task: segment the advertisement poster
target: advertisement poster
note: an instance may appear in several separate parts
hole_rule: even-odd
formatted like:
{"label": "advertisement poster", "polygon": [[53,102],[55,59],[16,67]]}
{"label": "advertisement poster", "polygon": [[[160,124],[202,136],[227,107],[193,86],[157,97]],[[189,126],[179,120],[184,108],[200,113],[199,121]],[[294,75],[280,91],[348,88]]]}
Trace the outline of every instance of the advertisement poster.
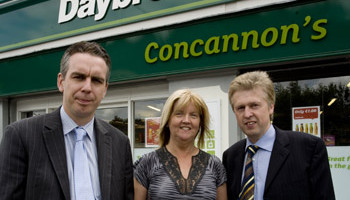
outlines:
{"label": "advertisement poster", "polygon": [[152,118],[145,118],[145,146],[148,147],[158,147],[158,139],[157,132],[160,126],[160,117],[154,117]]}
{"label": "advertisement poster", "polygon": [[320,126],[321,128],[320,119],[320,106],[312,106],[308,107],[296,107],[292,108],[293,123],[292,124],[292,130],[302,132],[320,137],[321,136],[321,132]]}
{"label": "advertisement poster", "polygon": [[331,147],[327,147],[328,155],[328,159],[330,167],[336,198],[338,200],[344,200],[349,199],[350,195],[349,185],[350,175],[350,146],[333,146]]}
{"label": "advertisement poster", "polygon": [[222,157],[221,150],[221,138],[220,115],[221,117],[220,108],[220,100],[214,100],[210,101],[205,101],[207,105],[210,115],[210,124],[209,126],[211,138],[206,137],[205,140],[205,144],[202,150],[210,154],[218,156],[220,158]]}

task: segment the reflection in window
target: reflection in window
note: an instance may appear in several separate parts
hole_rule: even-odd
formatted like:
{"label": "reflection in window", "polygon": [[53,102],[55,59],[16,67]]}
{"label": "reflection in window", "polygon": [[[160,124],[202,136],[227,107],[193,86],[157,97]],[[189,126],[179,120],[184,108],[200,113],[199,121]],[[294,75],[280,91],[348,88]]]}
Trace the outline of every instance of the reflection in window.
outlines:
{"label": "reflection in window", "polygon": [[320,116],[321,126],[320,124],[321,135],[327,146],[343,146],[350,145],[350,83],[349,85],[350,76],[343,76],[341,77],[325,78],[304,80],[300,81],[281,82],[275,83],[276,95],[276,100],[274,120],[274,124],[278,127],[288,130],[292,130],[292,108],[299,107],[320,106]]}
{"label": "reflection in window", "polygon": [[135,122],[134,120],[135,128],[134,126],[135,132],[134,147],[137,148],[143,148],[146,146],[145,143],[145,119],[157,117],[161,117],[161,111],[163,107],[166,100],[167,99],[158,99],[156,100],[135,101],[134,103],[135,113]]}
{"label": "reflection in window", "polygon": [[105,121],[122,131],[124,134],[128,135],[128,111],[127,107],[116,107],[118,108],[113,108],[97,109],[95,113],[95,115],[96,117]]}
{"label": "reflection in window", "polygon": [[21,112],[21,119],[23,119],[35,116],[41,115],[46,113],[47,112],[43,109],[44,110],[37,110],[31,111]]}
{"label": "reflection in window", "polygon": [[54,111],[58,109],[59,108],[48,108],[48,113],[54,112]]}

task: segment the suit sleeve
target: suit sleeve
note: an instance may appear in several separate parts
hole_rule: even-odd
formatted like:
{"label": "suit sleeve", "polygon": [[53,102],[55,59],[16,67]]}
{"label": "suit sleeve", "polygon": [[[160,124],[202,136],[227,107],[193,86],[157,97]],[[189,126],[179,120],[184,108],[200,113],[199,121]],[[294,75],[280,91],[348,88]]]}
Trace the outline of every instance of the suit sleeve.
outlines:
{"label": "suit sleeve", "polygon": [[323,200],[331,200],[335,199],[335,197],[332,180],[329,164],[327,151],[325,145],[323,141],[319,139],[316,144],[316,145],[312,159],[310,174],[311,190],[312,199]]}
{"label": "suit sleeve", "polygon": [[18,132],[16,126],[10,125],[5,130],[0,146],[0,200],[19,200],[25,199],[26,176],[27,166],[27,154]]}
{"label": "suit sleeve", "polygon": [[125,173],[125,189],[126,199],[131,200],[135,199],[134,198],[134,192],[133,167],[132,157],[130,143],[128,139],[127,142],[125,153],[126,153],[125,158]]}
{"label": "suit sleeve", "polygon": [[226,168],[226,159],[227,155],[226,157],[227,152],[225,150],[222,157],[222,162],[225,168]]}

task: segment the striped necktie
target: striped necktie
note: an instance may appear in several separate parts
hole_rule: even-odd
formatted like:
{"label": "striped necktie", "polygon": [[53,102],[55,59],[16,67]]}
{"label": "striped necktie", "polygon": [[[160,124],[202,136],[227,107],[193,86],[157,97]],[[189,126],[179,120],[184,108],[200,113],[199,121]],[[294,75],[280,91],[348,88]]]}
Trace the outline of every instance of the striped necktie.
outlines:
{"label": "striped necktie", "polygon": [[78,200],[93,200],[94,198],[89,168],[87,154],[84,143],[84,137],[86,137],[86,132],[83,128],[77,127],[75,130],[76,141],[74,149],[74,179],[75,195],[75,199]]}
{"label": "striped necktie", "polygon": [[239,196],[239,200],[253,200],[254,198],[254,188],[255,184],[254,175],[253,165],[252,158],[259,149],[259,147],[255,145],[250,145],[247,149],[248,154],[247,157],[245,166],[244,177],[242,184],[241,192],[240,192]]}

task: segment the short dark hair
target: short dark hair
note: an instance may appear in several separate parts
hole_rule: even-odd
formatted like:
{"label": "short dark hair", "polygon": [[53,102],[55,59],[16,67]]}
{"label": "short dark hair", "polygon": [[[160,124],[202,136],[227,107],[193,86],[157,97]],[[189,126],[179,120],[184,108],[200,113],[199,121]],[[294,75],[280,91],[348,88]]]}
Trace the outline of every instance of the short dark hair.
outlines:
{"label": "short dark hair", "polygon": [[60,65],[60,72],[62,75],[64,79],[66,75],[69,67],[69,63],[70,57],[76,53],[88,53],[88,54],[102,58],[105,62],[107,66],[106,83],[108,83],[110,77],[111,69],[111,61],[110,57],[107,52],[102,46],[95,42],[93,42],[82,41],[74,44],[67,48],[67,49],[62,57]]}

